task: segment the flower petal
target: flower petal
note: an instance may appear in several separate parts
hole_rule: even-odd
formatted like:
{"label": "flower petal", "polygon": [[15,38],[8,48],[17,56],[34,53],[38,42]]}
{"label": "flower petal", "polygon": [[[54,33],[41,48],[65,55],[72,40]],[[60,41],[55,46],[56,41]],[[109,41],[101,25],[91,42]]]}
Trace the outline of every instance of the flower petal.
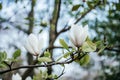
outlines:
{"label": "flower petal", "polygon": [[88,26],[86,26],[83,28],[82,26],[72,25],[70,30],[69,35],[71,37],[69,37],[73,44],[77,47],[79,47],[83,44],[87,37],[88,33]]}
{"label": "flower petal", "polygon": [[39,54],[40,50],[39,51],[38,46],[39,44],[38,39],[34,34],[30,34],[28,37],[29,42],[35,53],[35,54]]}
{"label": "flower petal", "polygon": [[31,80],[33,79],[29,76],[24,80]]}
{"label": "flower petal", "polygon": [[35,53],[28,40],[27,38],[25,45],[24,44],[25,47],[28,51],[29,52],[32,54],[36,54]]}
{"label": "flower petal", "polygon": [[17,73],[12,75],[12,80],[22,80],[21,76]]}

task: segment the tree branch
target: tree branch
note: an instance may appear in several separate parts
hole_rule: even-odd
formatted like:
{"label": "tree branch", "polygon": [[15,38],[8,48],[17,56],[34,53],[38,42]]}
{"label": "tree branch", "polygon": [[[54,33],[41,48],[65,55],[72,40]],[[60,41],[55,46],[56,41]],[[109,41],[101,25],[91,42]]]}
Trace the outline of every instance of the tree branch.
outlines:
{"label": "tree branch", "polygon": [[[100,5],[101,1],[100,1],[96,4],[86,12],[73,23],[76,24],[81,20],[90,12],[94,9],[99,5]],[[67,31],[71,28],[70,27],[69,25],[68,28],[64,28],[56,34],[60,35],[59,34]]]}
{"label": "tree branch", "polygon": [[[48,64],[42,65],[32,65],[22,66],[18,67],[5,70],[1,71],[0,70],[0,74],[2,74],[16,70],[21,69],[27,68],[31,69],[32,67],[32,69],[38,67],[49,67],[54,65],[67,64],[71,63],[75,60],[78,59],[82,59],[86,54],[81,55],[83,56],[79,56],[75,58],[69,58],[64,61],[60,62],[53,62]],[[76,54],[76,53],[75,52],[75,54]]]}

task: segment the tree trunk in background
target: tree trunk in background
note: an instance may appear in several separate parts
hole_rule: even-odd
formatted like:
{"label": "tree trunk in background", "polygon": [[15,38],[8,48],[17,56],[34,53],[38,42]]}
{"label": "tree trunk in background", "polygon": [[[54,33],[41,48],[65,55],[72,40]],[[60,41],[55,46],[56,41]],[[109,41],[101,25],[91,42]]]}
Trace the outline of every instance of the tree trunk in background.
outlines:
{"label": "tree trunk in background", "polygon": [[[32,33],[32,32],[34,25],[34,12],[35,0],[32,0],[31,3],[31,10],[28,15],[29,23],[29,27],[28,34]],[[33,70],[33,68],[28,69],[30,70],[25,70],[27,71],[23,74],[22,78],[23,76],[23,80],[26,80],[24,79],[28,76],[31,76],[32,77],[34,73]],[[28,64],[32,64],[33,60],[33,55],[32,55],[28,53],[27,54],[27,60]]]}
{"label": "tree trunk in background", "polygon": [[[50,21],[50,26],[49,39],[49,43],[50,47],[53,46],[57,36],[57,24],[60,12],[59,13],[60,9],[61,0],[55,0],[54,3],[54,10],[52,15],[52,19]],[[47,72],[49,76],[50,75],[52,74],[52,66],[50,66],[47,68],[48,70]],[[50,50],[52,61],[53,59],[53,52],[54,54],[53,50]],[[48,79],[46,80],[50,80],[52,79]]]}

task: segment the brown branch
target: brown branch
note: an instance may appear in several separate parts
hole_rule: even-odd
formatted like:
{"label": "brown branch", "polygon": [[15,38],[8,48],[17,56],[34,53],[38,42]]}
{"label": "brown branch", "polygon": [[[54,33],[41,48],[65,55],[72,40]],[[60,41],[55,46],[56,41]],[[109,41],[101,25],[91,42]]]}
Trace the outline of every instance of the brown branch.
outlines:
{"label": "brown branch", "polygon": [[74,24],[76,24],[83,18],[90,12],[94,9],[99,5],[100,5],[101,1],[100,1],[97,3],[91,8],[86,12],[79,18],[78,18]]}
{"label": "brown branch", "polygon": [[[42,65],[32,65],[22,66],[18,67],[5,70],[1,71],[0,70],[0,74],[2,74],[16,70],[21,69],[27,68],[31,69],[39,67],[47,67],[55,65],[66,64],[72,63],[72,62],[77,59],[81,59],[87,54],[84,54],[84,55],[76,57],[77,58],[70,58],[64,61],[60,62],[53,62],[48,64]],[[76,53],[75,52],[75,54],[76,54]]]}
{"label": "brown branch", "polygon": [[[100,1],[96,4],[86,12],[73,23],[76,24],[81,20],[90,12],[94,9],[99,5],[100,5],[101,1]],[[66,29],[65,26],[62,30],[57,33],[58,35],[69,30],[70,28],[70,27],[69,25]]]}
{"label": "brown branch", "polygon": [[[57,6],[56,4],[57,9],[56,18],[55,29],[55,33],[57,33],[57,25],[60,14],[61,2],[61,0],[58,1],[56,0],[56,2]],[[57,3],[58,3],[58,4],[57,5]]]}

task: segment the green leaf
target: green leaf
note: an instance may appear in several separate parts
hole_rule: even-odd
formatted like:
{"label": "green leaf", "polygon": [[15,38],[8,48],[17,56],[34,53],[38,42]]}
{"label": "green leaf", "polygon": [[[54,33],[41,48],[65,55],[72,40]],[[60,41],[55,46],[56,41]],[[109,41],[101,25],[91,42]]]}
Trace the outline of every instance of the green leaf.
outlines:
{"label": "green leaf", "polygon": [[43,21],[39,24],[42,25],[40,26],[47,27],[47,22]]}
{"label": "green leaf", "polygon": [[87,4],[89,8],[92,8],[93,7],[92,3],[93,4],[92,2],[88,1]]}
{"label": "green leaf", "polygon": [[0,3],[0,11],[2,8],[2,3]]}
{"label": "green leaf", "polygon": [[87,38],[87,40],[82,46],[82,51],[87,52],[92,52],[96,50],[96,44],[91,41],[91,40]]}
{"label": "green leaf", "polygon": [[48,50],[44,52],[44,57],[50,57],[51,55],[51,54]]}
{"label": "green leaf", "polygon": [[6,60],[7,56],[7,54],[4,50],[4,52],[0,52],[0,62],[2,62],[2,61]]}
{"label": "green leaf", "polygon": [[97,41],[96,43],[95,41],[96,47],[100,47],[102,43],[103,45],[103,42],[101,41]]}
{"label": "green leaf", "polygon": [[72,53],[70,52],[68,52],[64,54],[63,57],[66,58]]}
{"label": "green leaf", "polygon": [[59,41],[63,48],[67,49],[69,52],[69,48],[65,41],[62,39],[59,40]]}
{"label": "green leaf", "polygon": [[38,61],[41,62],[51,62],[53,60],[51,58],[47,57],[42,57],[38,58]]}
{"label": "green leaf", "polygon": [[102,46],[104,47],[100,47],[102,48],[97,52],[98,54],[102,52],[107,46]]}
{"label": "green leaf", "polygon": [[80,59],[79,63],[82,67],[83,66],[88,64],[90,60],[90,56],[88,54],[86,55],[81,59]]}
{"label": "green leaf", "polygon": [[54,78],[58,78],[58,76],[56,75],[54,75]]}
{"label": "green leaf", "polygon": [[96,44],[98,51],[99,49],[98,54],[102,52],[107,46],[104,46],[104,42],[102,41],[98,41],[94,44]]}
{"label": "green leaf", "polygon": [[16,50],[13,54],[13,58],[16,59],[21,55],[21,50],[20,49]]}
{"label": "green leaf", "polygon": [[120,3],[117,3],[116,6],[116,8],[119,12],[120,10]]}
{"label": "green leaf", "polygon": [[4,63],[0,63],[0,68],[5,68],[6,66]]}
{"label": "green leaf", "polygon": [[80,4],[76,4],[78,5],[74,5],[72,8],[72,12],[73,11],[79,10],[78,9],[80,6]]}

